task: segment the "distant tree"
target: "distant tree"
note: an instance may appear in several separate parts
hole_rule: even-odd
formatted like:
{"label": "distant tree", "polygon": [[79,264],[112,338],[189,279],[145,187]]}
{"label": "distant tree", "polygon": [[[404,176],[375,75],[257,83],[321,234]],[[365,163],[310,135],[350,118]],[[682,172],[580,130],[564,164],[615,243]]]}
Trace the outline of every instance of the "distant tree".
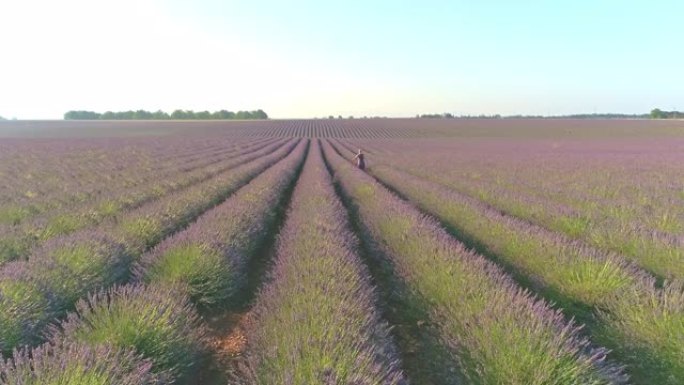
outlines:
{"label": "distant tree", "polygon": [[655,108],[650,113],[650,117],[653,119],[680,119],[684,118],[684,112],[676,111],[677,110],[670,111],[666,111]]}
{"label": "distant tree", "polygon": [[268,119],[268,115],[261,109],[257,109],[259,110],[253,111],[253,119],[259,119],[263,120]]}
{"label": "distant tree", "polygon": [[138,110],[133,112],[132,118],[136,120],[140,120],[151,119],[153,115],[153,114],[147,111],[143,110]]}
{"label": "distant tree", "polygon": [[231,111],[223,110],[221,110],[214,113],[217,119],[235,119],[235,113]]}
{"label": "distant tree", "polygon": [[0,117],[0,121],[7,120],[1,116]]}
{"label": "distant tree", "polygon": [[81,111],[68,111],[68,112],[64,114],[64,119],[67,120],[81,119],[82,120],[96,120],[100,118],[100,114],[96,113],[96,112],[80,110]]}
{"label": "distant tree", "polygon": [[242,120],[247,119],[248,119],[252,116],[251,115],[248,111],[238,111],[236,114],[236,119]]}
{"label": "distant tree", "polygon": [[159,110],[155,111],[157,112],[152,113],[152,119],[158,120],[162,120],[169,119],[169,115],[163,111]]}
{"label": "distant tree", "polygon": [[433,118],[431,119],[437,118],[441,118],[444,116],[441,114],[422,114],[421,116],[420,114],[420,118]]}
{"label": "distant tree", "polygon": [[194,119],[203,120],[207,120],[212,119],[212,114],[208,111],[201,111],[194,113]]}
{"label": "distant tree", "polygon": [[171,118],[176,120],[181,119],[185,119],[185,113],[183,110],[177,109],[178,110],[174,110],[170,116]]}
{"label": "distant tree", "polygon": [[64,114],[64,119],[68,120],[75,119],[91,119],[114,120],[148,120],[153,119],[157,120],[172,119],[177,119],[188,120],[195,119],[199,120],[222,119],[268,119],[268,115],[262,109],[251,111],[240,111],[236,113],[226,110],[222,110],[214,112],[204,111],[195,112],[191,110],[184,110],[178,109],[173,111],[170,115],[163,111],[150,112],[145,110],[134,110],[116,112],[108,111],[102,114],[90,111],[78,111],[72,110]]}
{"label": "distant tree", "polygon": [[656,108],[652,110],[650,114],[650,117],[654,119],[661,119],[665,118],[665,114],[660,109]]}

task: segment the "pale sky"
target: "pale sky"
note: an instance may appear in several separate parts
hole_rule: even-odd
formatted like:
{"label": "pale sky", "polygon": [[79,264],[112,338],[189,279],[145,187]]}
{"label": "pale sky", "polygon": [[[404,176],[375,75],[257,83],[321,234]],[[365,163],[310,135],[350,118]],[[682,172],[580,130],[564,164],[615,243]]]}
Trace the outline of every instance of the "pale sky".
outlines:
{"label": "pale sky", "polygon": [[0,117],[30,119],[59,119],[68,110],[116,111],[134,109],[251,110],[261,108],[274,118],[318,117],[330,115],[354,115],[413,116],[418,113],[493,114],[561,114],[591,112],[644,113],[653,108],[684,109],[684,29],[681,24],[684,1],[434,1],[345,1],[115,0],[0,0]]}

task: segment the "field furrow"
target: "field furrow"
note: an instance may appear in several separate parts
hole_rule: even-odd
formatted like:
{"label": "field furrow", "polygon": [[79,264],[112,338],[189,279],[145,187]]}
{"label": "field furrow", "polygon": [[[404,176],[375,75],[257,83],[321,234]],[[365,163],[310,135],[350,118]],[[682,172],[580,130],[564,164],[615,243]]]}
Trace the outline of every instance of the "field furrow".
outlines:
{"label": "field furrow", "polygon": [[136,279],[145,282],[181,283],[188,288],[189,294],[196,305],[202,309],[215,311],[220,309],[235,306],[237,295],[242,293],[247,283],[247,270],[249,262],[254,253],[269,234],[276,220],[274,208],[281,205],[286,189],[292,185],[306,154],[307,141],[302,139],[292,155],[265,171],[228,199],[205,214],[184,230],[166,239],[148,253],[143,255],[136,269]]}
{"label": "field furrow", "polygon": [[[656,197],[663,192],[652,193],[653,197],[644,196],[637,199],[645,201],[639,206],[658,208],[658,213],[645,218],[633,213],[635,205],[631,199],[622,203],[613,198],[607,200],[604,205],[597,203],[595,198],[587,197],[583,198],[577,193],[570,195],[579,202],[576,208],[554,201],[551,197],[567,195],[548,191],[542,194],[535,190],[536,185],[521,189],[526,183],[523,179],[505,187],[489,180],[482,180],[479,176],[472,181],[455,176],[456,172],[447,168],[448,163],[436,165],[432,172],[425,172],[425,167],[398,153],[380,154],[375,160],[376,164],[390,165],[412,175],[427,179],[491,206],[504,213],[521,219],[602,250],[606,253],[617,253],[639,265],[661,280],[672,279],[684,279],[684,236],[681,225],[684,213],[676,201],[668,202],[671,197]],[[351,143],[343,143],[347,148],[352,149]],[[631,216],[623,220],[623,214]],[[372,148],[380,149],[381,145]]]}
{"label": "field furrow", "polygon": [[470,383],[487,384],[499,383],[516,384],[599,384],[617,383],[625,380],[618,369],[602,361],[606,351],[599,349],[591,349],[588,341],[578,335],[579,326],[565,320],[560,312],[552,310],[548,304],[533,297],[514,283],[503,271],[481,256],[467,250],[447,234],[440,225],[391,193],[364,173],[357,170],[327,143],[324,154],[335,174],[341,188],[357,213],[370,244],[386,261],[404,291],[398,301],[405,306],[400,311],[424,314],[427,318],[420,321],[436,333],[437,343],[444,349],[440,356],[443,375],[433,377],[432,382],[448,384],[465,380]]}
{"label": "field furrow", "polygon": [[[375,166],[372,172],[381,181],[443,222],[452,234],[469,246],[486,255],[512,272],[518,281],[558,305],[564,313],[586,323],[592,339],[613,350],[615,357],[626,364],[633,383],[648,384],[657,379],[657,383],[674,384],[671,379],[684,377],[684,368],[678,358],[684,355],[684,346],[679,343],[684,335],[684,329],[673,325],[662,327],[663,323],[684,319],[684,295],[681,291],[681,284],[674,282],[666,283],[663,289],[656,288],[654,279],[644,272],[624,261],[621,257],[584,246],[562,236],[509,217],[471,200],[466,199],[441,186],[383,166]],[[645,322],[639,329],[633,323],[638,320]]]}
{"label": "field furrow", "polygon": [[319,142],[314,142],[295,190],[285,225],[280,233],[275,264],[270,274],[270,281],[261,292],[253,310],[247,334],[247,358],[236,384],[303,384],[326,383],[397,384],[405,383],[398,367],[398,356],[387,327],[381,319],[375,304],[376,296],[367,271],[357,253],[357,241],[351,231],[344,208],[337,198],[329,175],[323,162]]}
{"label": "field furrow", "polygon": [[425,115],[420,118],[352,118],[185,121],[0,121],[0,385],[38,384],[197,385],[345,384],[506,385],[682,385],[684,375],[684,121],[672,119],[481,119]]}
{"label": "field furrow", "polygon": [[[58,145],[67,143],[54,143],[44,151],[36,153],[34,147],[28,147],[26,152],[17,151],[0,166],[0,173],[10,182],[0,192],[0,201],[11,203],[15,214],[10,216],[11,212],[0,213],[0,222],[20,221],[30,216],[80,203],[87,199],[92,199],[101,193],[103,185],[114,180],[127,187],[131,187],[163,172],[178,172],[178,169],[204,158],[210,158],[224,152],[233,150],[242,144],[224,141],[222,147],[218,144],[190,143],[181,149],[168,142],[168,149],[151,143],[138,144],[132,143],[114,143],[109,147],[100,145],[89,148],[77,146],[71,150],[60,151]],[[177,157],[168,157],[174,150],[178,152]]]}
{"label": "field furrow", "polygon": [[66,235],[85,228],[109,221],[115,221],[127,212],[151,203],[166,196],[183,190],[211,179],[234,168],[270,153],[282,146],[285,142],[280,141],[264,146],[252,147],[239,151],[235,155],[209,166],[176,178],[159,182],[152,180],[142,189],[127,192],[120,194],[115,193],[91,206],[86,206],[77,210],[67,211],[25,225],[9,228],[0,237],[0,264],[11,260],[20,259],[28,254],[34,248],[54,237]]}
{"label": "field furrow", "polygon": [[61,317],[72,308],[77,301],[88,293],[128,279],[131,265],[145,252],[167,237],[186,226],[203,213],[221,202],[256,176],[292,152],[297,143],[293,140],[273,153],[220,174],[209,180],[128,213],[122,217],[114,224],[54,239],[44,245],[24,261],[15,261],[0,267],[0,326],[0,350],[6,353],[18,346],[39,342],[43,337],[40,332],[56,317]]}
{"label": "field furrow", "polygon": [[[50,329],[50,344],[60,344],[97,349],[104,342],[126,354],[128,349],[142,356],[133,360],[133,364],[143,365],[148,359],[151,364],[150,375],[159,377],[164,383],[191,384],[208,354],[207,326],[199,317],[196,307],[207,311],[230,306],[232,295],[244,288],[247,260],[261,239],[266,236],[273,224],[273,207],[282,203],[284,192],[293,182],[306,155],[307,141],[301,141],[294,152],[258,176],[224,202],[202,216],[191,226],[168,239],[142,258],[136,270],[136,277],[142,282],[117,287],[95,295],[78,304],[76,311],[60,324]],[[24,359],[23,365],[31,366],[30,360]],[[0,370],[0,376],[13,376]],[[60,354],[58,350],[51,355]]]}

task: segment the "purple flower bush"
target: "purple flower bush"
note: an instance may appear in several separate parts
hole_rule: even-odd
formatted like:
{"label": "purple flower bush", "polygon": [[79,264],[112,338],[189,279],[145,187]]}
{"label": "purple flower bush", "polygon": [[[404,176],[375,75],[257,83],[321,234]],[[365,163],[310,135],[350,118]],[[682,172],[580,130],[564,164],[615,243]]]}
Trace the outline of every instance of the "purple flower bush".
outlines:
{"label": "purple flower bush", "polygon": [[0,239],[0,264],[4,261],[25,257],[31,249],[41,245],[45,241],[61,235],[66,235],[89,226],[97,225],[106,220],[114,220],[125,213],[197,184],[203,183],[236,167],[269,154],[281,147],[284,142],[278,141],[274,143],[260,144],[256,146],[246,146],[237,150],[233,156],[219,155],[219,159],[190,170],[183,176],[183,171],[175,172],[166,179],[160,174],[135,185],[133,189],[122,186],[113,188],[109,193],[95,200],[91,203],[78,205],[78,208],[68,207],[53,210],[48,214],[35,218],[33,222],[11,227]]}
{"label": "purple flower bush", "polygon": [[[13,312],[0,313],[1,322],[17,326],[0,330],[0,346],[5,354],[14,348],[27,344],[31,345],[43,341],[42,331],[47,325],[48,320],[62,317],[74,307],[76,301],[91,293],[125,281],[129,276],[131,262],[137,260],[143,252],[167,236],[172,234],[246,184],[254,177],[290,153],[296,145],[296,141],[291,141],[273,153],[243,165],[184,191],[172,194],[164,199],[142,207],[127,214],[117,223],[106,227],[101,231],[88,229],[66,236],[53,239],[35,252],[25,261],[15,262],[24,265],[32,292],[41,293],[41,301],[26,297],[14,297],[1,294],[6,288],[0,287],[0,298],[9,298],[0,303],[0,307],[11,308]],[[34,308],[33,300],[39,305],[40,312],[20,310]],[[9,267],[0,266],[0,273]],[[25,324],[32,326],[29,328],[21,327]]]}
{"label": "purple flower bush", "polygon": [[253,311],[253,321],[247,337],[249,346],[241,377],[237,382],[248,384],[339,384],[404,384],[405,380],[399,368],[399,358],[387,326],[381,319],[375,305],[376,299],[369,275],[356,252],[357,242],[351,231],[344,208],[337,198],[328,173],[323,162],[319,144],[314,142],[295,190],[286,222],[279,236],[276,261],[269,284],[262,290]]}
{"label": "purple flower bush", "polygon": [[58,326],[51,327],[51,340],[77,342],[91,346],[108,345],[122,349],[132,348],[135,352],[152,363],[152,371],[156,373],[165,373],[180,383],[189,379],[207,354],[206,331],[194,307],[181,290],[168,286],[125,285],[116,287],[91,296],[77,304],[76,313],[70,314],[68,318]]}
{"label": "purple flower bush", "polygon": [[242,289],[246,282],[247,264],[252,254],[258,245],[266,236],[275,219],[274,208],[281,204],[286,188],[292,184],[306,153],[307,142],[302,140],[295,150],[286,158],[264,172],[224,202],[202,216],[185,230],[167,239],[156,248],[143,256],[136,272],[137,279],[153,283],[176,283],[185,285],[194,303],[203,308],[215,308],[229,305],[234,296]]}
{"label": "purple flower bush", "polygon": [[351,199],[369,237],[374,238],[376,250],[384,255],[393,268],[398,280],[429,307],[429,320],[458,369],[458,374],[473,384],[507,383],[514,384],[603,384],[623,382],[624,378],[619,369],[603,363],[606,351],[600,348],[591,348],[589,341],[579,336],[579,327],[563,318],[562,314],[520,288],[499,268],[479,255],[472,253],[446,233],[434,219],[424,216],[413,207],[395,196],[362,171],[357,170],[326,143],[325,157],[335,172],[343,193]]}
{"label": "purple flower bush", "polygon": [[65,343],[46,344],[32,350],[24,349],[15,351],[12,357],[6,361],[0,359],[0,384],[7,385],[107,384],[126,385],[155,385],[165,383],[162,376],[151,373],[151,362],[141,359],[133,353],[105,345],[91,346],[83,344]]}

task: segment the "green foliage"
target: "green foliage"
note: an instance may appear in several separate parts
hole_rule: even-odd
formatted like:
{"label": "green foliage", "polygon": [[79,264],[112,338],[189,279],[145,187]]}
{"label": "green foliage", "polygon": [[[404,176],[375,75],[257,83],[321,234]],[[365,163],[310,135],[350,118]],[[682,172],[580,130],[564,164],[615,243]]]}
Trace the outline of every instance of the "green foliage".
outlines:
{"label": "green foliage", "polygon": [[162,234],[161,234],[162,225],[158,219],[149,217],[142,217],[138,218],[131,218],[121,223],[120,228],[125,239],[129,239],[143,249],[150,247],[157,243]]}
{"label": "green foliage", "polygon": [[80,110],[76,111],[72,110],[64,114],[64,120],[72,120],[76,119],[83,120],[95,120],[100,119],[100,114],[90,111]]}
{"label": "green foliage", "polygon": [[195,112],[191,110],[184,110],[178,109],[169,114],[160,110],[153,112],[142,110],[133,110],[117,112],[107,111],[103,113],[99,113],[91,111],[77,110],[69,111],[63,115],[65,120],[166,120],[170,119],[179,120],[217,120],[240,119],[244,120],[257,119],[268,119],[268,115],[264,111],[260,109],[252,111],[241,111],[235,112],[224,110],[214,112],[204,111]]}
{"label": "green foliage", "polygon": [[100,344],[109,344],[117,348],[133,349],[139,354],[153,362],[153,370],[158,373],[168,372],[182,384],[197,370],[197,366],[206,352],[205,337],[206,331],[199,317],[182,292],[172,288],[162,287],[124,286],[90,297],[88,302],[81,302],[78,307],[78,317],[71,318],[61,325],[61,331],[57,330],[54,337],[96,346]]}
{"label": "green foliage", "polygon": [[591,358],[581,354],[582,342],[574,338],[573,324],[565,324],[560,315],[516,288],[506,276],[483,259],[468,252],[444,233],[437,224],[398,200],[362,173],[357,173],[346,161],[331,161],[343,192],[355,202],[360,219],[369,230],[369,234],[391,259],[397,273],[410,290],[423,298],[432,307],[428,322],[433,325],[452,355],[467,383],[477,384],[604,384],[610,381],[601,377],[593,361],[599,356]]}
{"label": "green foliage", "polygon": [[18,224],[27,217],[32,214],[31,210],[25,207],[13,205],[8,205],[0,207],[0,224],[5,224],[14,225]]}
{"label": "green foliage", "polygon": [[149,385],[165,383],[163,377],[150,374],[151,364],[145,360],[141,360],[134,352],[113,348],[107,345],[93,346],[59,341],[55,343],[46,344],[33,349],[25,348],[17,349],[7,361],[0,360],[0,383],[7,385],[103,385],[111,384],[126,385]]}
{"label": "green foliage", "polygon": [[47,323],[50,318],[50,314],[47,310],[49,305],[47,296],[37,285],[35,281],[24,279],[15,279],[4,277],[0,282],[0,354],[10,354],[13,348],[22,344],[34,342],[37,337],[34,328]]}
{"label": "green foliage", "polygon": [[46,227],[40,235],[40,238],[44,240],[55,237],[55,236],[68,234],[83,227],[85,224],[74,214],[67,213],[67,214],[58,215],[50,219]]}
{"label": "green foliage", "polygon": [[208,246],[200,244],[188,244],[173,248],[163,253],[146,272],[144,279],[148,282],[177,283],[185,286],[193,303],[203,308],[226,304],[226,300],[231,296],[234,286],[231,279],[232,271],[222,255]]}
{"label": "green foliage", "polygon": [[416,116],[419,118],[448,118],[446,119],[454,118],[454,115],[450,113],[444,113],[442,114],[423,114]]}
{"label": "green foliage", "polygon": [[607,311],[599,313],[602,322],[598,335],[608,340],[612,339],[622,341],[615,347],[616,353],[624,357],[631,357],[630,363],[634,366],[632,383],[679,385],[684,375],[684,313],[680,310],[684,299],[684,288],[681,282],[668,284],[662,289],[649,288],[646,290],[639,288],[622,297],[620,301],[613,301]]}
{"label": "green foliage", "polygon": [[684,112],[676,111],[664,111],[657,108],[654,108],[650,113],[650,117],[653,119],[684,119]]}
{"label": "green foliage", "polygon": [[31,241],[30,237],[2,237],[0,240],[0,264],[10,261],[15,260],[27,254],[31,247]]}

